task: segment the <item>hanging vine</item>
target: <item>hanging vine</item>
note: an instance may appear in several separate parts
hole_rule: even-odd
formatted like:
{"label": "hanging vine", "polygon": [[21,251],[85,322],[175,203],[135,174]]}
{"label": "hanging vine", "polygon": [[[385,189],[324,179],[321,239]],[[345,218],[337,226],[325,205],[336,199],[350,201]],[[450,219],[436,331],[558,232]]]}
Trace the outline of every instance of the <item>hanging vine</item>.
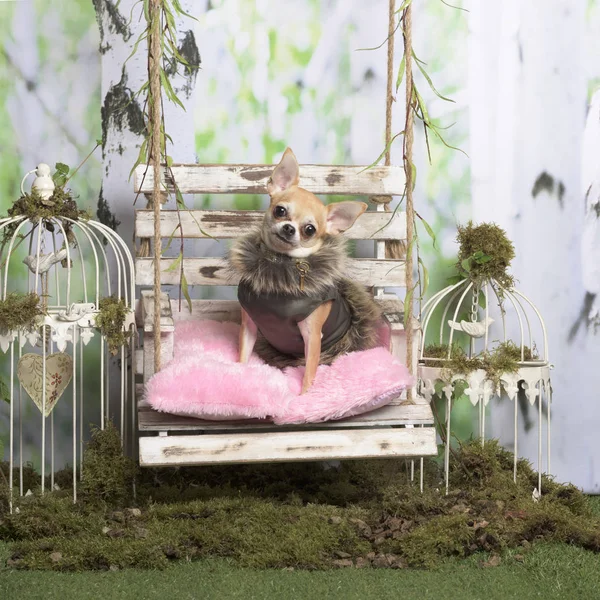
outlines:
{"label": "hanging vine", "polygon": [[[179,0],[141,0],[146,26],[134,44],[130,58],[137,53],[139,46],[143,41],[147,41],[147,57],[148,79],[134,96],[143,98],[144,138],[130,176],[140,164],[147,164],[142,179],[146,177],[151,167],[153,171],[153,194],[147,196],[149,208],[153,209],[155,222],[153,243],[154,283],[154,292],[156,307],[160,307],[161,279],[160,267],[163,252],[170,247],[175,236],[179,231],[180,247],[179,255],[169,267],[170,271],[179,270],[179,295],[180,309],[183,294],[191,312],[191,302],[184,270],[184,242],[180,211],[188,209],[171,170],[173,159],[168,152],[168,144],[174,142],[165,129],[163,95],[169,101],[185,110],[169,79],[183,68],[188,75],[198,69],[198,65],[190,63],[183,55],[177,45],[176,17],[195,18],[183,10]],[[179,223],[171,233],[165,248],[162,247],[162,234],[160,224],[160,205],[168,199],[169,192],[161,179],[161,167],[170,170],[170,179],[172,183]],[[154,315],[155,347],[155,372],[160,369],[160,310],[156,309]],[[150,239],[142,240],[138,255],[150,256]]]}
{"label": "hanging vine", "polygon": [[[183,17],[194,19],[194,17],[183,10],[179,0],[142,0],[144,17],[147,25],[136,41],[129,58],[137,53],[140,43],[146,40],[148,47],[148,79],[135,95],[143,98],[143,114],[145,123],[144,136],[137,158],[132,168],[131,175],[140,164],[147,164],[142,178],[146,177],[152,167],[154,187],[152,195],[148,199],[148,208],[154,209],[155,223],[154,247],[155,291],[156,298],[160,293],[160,259],[164,251],[170,247],[175,236],[179,233],[180,245],[179,254],[167,270],[179,272],[179,300],[181,306],[182,294],[186,301],[191,312],[191,302],[184,270],[184,242],[180,211],[189,210],[172,173],[173,158],[168,152],[168,144],[172,144],[173,140],[166,131],[165,124],[163,98],[185,110],[183,103],[177,95],[170,79],[182,69],[189,75],[194,73],[200,67],[186,59],[178,47],[176,18]],[[169,192],[161,182],[161,168],[169,169],[178,217],[178,224],[170,234],[165,248],[162,247],[162,234],[160,230],[160,204],[167,200]],[[138,256],[150,256],[150,240],[142,240]]]}
{"label": "hanging vine", "polygon": [[[421,311],[421,303],[427,291],[429,275],[420,254],[418,227],[419,222],[436,247],[437,242],[433,227],[414,209],[413,196],[416,180],[416,169],[413,159],[413,151],[415,118],[423,124],[428,159],[431,164],[431,154],[429,140],[430,133],[437,137],[445,146],[454,150],[463,151],[449,144],[443,137],[440,126],[431,119],[424,101],[414,81],[414,66],[421,73],[433,92],[441,99],[448,102],[455,102],[439,93],[425,69],[426,64],[416,56],[412,43],[412,0],[404,0],[397,10],[395,0],[389,0],[388,36],[382,44],[374,48],[366,48],[362,50],[375,50],[387,42],[388,48],[388,64],[386,106],[386,129],[384,150],[368,168],[377,165],[383,158],[386,165],[390,164],[391,147],[398,137],[403,137],[403,166],[405,174],[405,188],[399,203],[392,212],[393,217],[404,200],[407,224],[407,234],[405,255],[406,283],[406,292],[404,308],[407,348],[407,364],[412,371],[412,357],[414,343],[412,321],[414,310],[415,293],[418,289],[419,315]],[[392,104],[395,100],[392,83],[393,73],[394,38],[398,31],[402,32],[403,54],[395,79],[395,94],[397,94],[403,82],[405,83],[405,118],[403,130],[392,136]],[[392,197],[386,197],[378,201],[383,201],[387,211]],[[415,256],[417,264],[417,278],[414,282],[414,270]],[[386,249],[386,255],[395,258],[394,253]],[[453,7],[442,0],[448,6]]]}

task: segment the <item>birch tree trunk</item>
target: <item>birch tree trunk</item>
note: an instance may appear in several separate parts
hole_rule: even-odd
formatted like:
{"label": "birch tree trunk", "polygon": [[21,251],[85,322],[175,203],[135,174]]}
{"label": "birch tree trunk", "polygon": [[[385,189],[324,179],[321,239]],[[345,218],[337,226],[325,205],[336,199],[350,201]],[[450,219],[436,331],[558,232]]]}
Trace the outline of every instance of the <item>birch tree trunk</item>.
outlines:
{"label": "birch tree trunk", "polygon": [[[98,200],[97,213],[100,220],[114,229],[127,241],[133,240],[133,183],[128,176],[137,157],[144,132],[143,97],[133,97],[147,79],[146,42],[140,43],[138,50],[129,60],[135,43],[145,27],[145,20],[140,15],[141,5],[134,0],[122,0],[117,7],[113,0],[94,0],[101,37],[100,50],[102,57],[102,144],[104,168],[102,190]],[[172,83],[186,111],[166,101],[164,105],[166,129],[173,139],[175,145],[167,150],[176,162],[194,161],[193,104],[197,70],[185,69],[185,73],[175,76],[171,73]],[[200,58],[193,27],[194,20],[185,17],[177,21],[180,53],[193,65],[199,66]],[[186,0],[180,3],[185,10],[196,16],[204,9],[205,2]]]}
{"label": "birch tree trunk", "polygon": [[[503,3],[471,2],[470,69],[473,216],[476,221],[493,220],[506,229],[516,248],[517,256],[513,270],[518,281],[517,286],[537,305],[546,322],[551,361],[556,367],[552,373],[554,400],[552,408],[552,471],[559,480],[569,480],[589,492],[599,491],[600,467],[589,450],[597,445],[597,425],[600,414],[595,391],[600,383],[598,365],[600,346],[582,326],[574,333],[586,295],[582,282],[579,238],[583,229],[584,204],[580,176],[586,97],[585,77],[581,58],[586,4],[560,0],[522,2],[511,0]],[[493,435],[508,444],[512,443],[511,406],[506,402],[493,408]],[[537,437],[535,427],[528,435],[522,428],[519,437],[520,454],[532,459],[536,456]]]}

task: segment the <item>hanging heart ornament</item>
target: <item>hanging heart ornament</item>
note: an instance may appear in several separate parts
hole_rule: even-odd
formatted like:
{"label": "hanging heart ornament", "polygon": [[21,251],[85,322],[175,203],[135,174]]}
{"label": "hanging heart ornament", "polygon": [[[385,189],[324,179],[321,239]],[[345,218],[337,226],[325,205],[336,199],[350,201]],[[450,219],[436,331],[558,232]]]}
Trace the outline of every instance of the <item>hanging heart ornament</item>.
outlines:
{"label": "hanging heart ornament", "polygon": [[[71,381],[73,374],[73,360],[68,354],[60,352],[46,356],[46,383],[45,387],[46,393],[44,417],[49,415]],[[43,388],[44,360],[42,355],[30,353],[22,356],[18,363],[17,376],[22,386],[41,412],[43,408]]]}

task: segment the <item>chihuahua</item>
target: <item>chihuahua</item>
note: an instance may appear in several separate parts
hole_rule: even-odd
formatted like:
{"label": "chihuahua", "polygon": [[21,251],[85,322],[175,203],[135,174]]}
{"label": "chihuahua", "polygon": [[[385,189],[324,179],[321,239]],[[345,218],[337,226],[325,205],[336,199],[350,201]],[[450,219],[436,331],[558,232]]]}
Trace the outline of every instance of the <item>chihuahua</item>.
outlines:
{"label": "chihuahua", "polygon": [[230,266],[239,275],[238,297],[241,307],[241,321],[239,362],[247,362],[254,348],[267,363],[281,368],[305,364],[305,371],[302,384],[302,394],[312,385],[319,364],[329,364],[339,355],[376,346],[378,342],[378,326],[381,316],[378,306],[366,288],[347,278],[347,257],[344,238],[340,234],[350,228],[367,207],[365,203],[353,201],[337,202],[326,206],[313,194],[299,187],[299,165],[293,153],[288,147],[266,186],[271,202],[261,226],[235,242],[229,254]]}

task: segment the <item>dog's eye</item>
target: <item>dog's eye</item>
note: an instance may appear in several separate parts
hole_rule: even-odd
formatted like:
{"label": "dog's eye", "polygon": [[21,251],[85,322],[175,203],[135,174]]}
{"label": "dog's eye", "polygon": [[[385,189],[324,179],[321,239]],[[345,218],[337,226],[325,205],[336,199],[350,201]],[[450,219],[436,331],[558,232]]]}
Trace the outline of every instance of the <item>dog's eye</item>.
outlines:
{"label": "dog's eye", "polygon": [[277,217],[285,217],[287,214],[287,210],[282,206],[276,206],[274,210],[274,216]]}
{"label": "dog's eye", "polygon": [[315,226],[310,224],[305,226],[304,231],[305,235],[309,237],[313,236],[316,232],[316,228],[314,227]]}

